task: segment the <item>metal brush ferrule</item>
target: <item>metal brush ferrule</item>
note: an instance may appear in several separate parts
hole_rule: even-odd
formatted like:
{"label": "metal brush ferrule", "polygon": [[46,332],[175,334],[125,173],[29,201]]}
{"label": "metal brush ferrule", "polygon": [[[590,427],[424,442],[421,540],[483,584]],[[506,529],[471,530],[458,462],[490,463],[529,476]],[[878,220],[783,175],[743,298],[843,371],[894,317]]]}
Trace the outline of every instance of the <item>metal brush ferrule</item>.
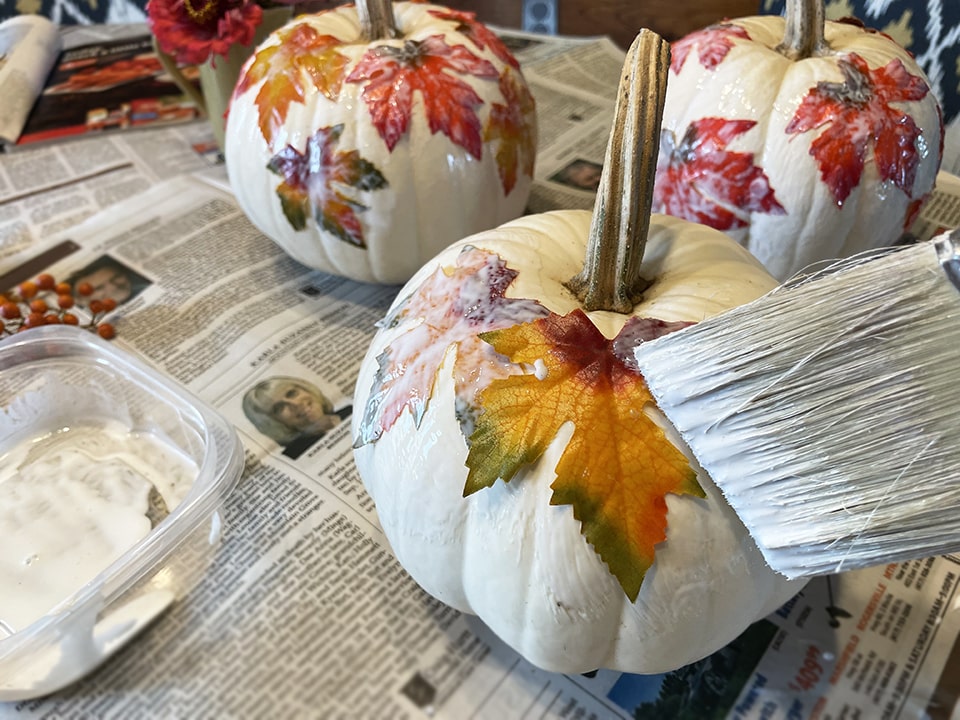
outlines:
{"label": "metal brush ferrule", "polygon": [[957,290],[960,291],[960,227],[936,241],[935,245],[940,262],[948,278]]}

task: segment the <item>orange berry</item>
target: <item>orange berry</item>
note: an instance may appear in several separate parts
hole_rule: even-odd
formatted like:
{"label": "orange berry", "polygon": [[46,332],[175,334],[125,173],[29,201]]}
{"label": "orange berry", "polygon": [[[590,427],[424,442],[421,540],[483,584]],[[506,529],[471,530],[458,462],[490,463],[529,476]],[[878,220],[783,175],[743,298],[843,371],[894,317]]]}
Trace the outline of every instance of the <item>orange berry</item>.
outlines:
{"label": "orange berry", "polygon": [[32,312],[27,315],[23,322],[23,325],[31,328],[46,324],[44,314]]}
{"label": "orange berry", "polygon": [[24,299],[28,300],[34,297],[37,293],[39,289],[37,283],[30,281],[24,281],[17,286],[20,294]]}
{"label": "orange berry", "polygon": [[61,295],[72,295],[72,287],[69,283],[65,282],[60,282],[55,285],[54,290],[58,296]]}
{"label": "orange berry", "polygon": [[58,306],[62,309],[68,309],[74,307],[75,301],[72,295],[68,294],[60,294],[57,300]]}
{"label": "orange berry", "polygon": [[31,311],[39,313],[45,313],[49,309],[47,303],[42,298],[39,298],[32,300],[29,306]]}
{"label": "orange berry", "polygon": [[36,283],[40,290],[48,291],[54,289],[56,283],[54,277],[46,272],[37,276]]}
{"label": "orange berry", "polygon": [[69,325],[79,325],[79,320],[77,316],[71,313],[64,313],[62,317],[63,323]]}
{"label": "orange berry", "polygon": [[49,313],[44,316],[45,324],[61,324],[61,319],[57,314],[53,313]]}
{"label": "orange berry", "polygon": [[99,300],[91,300],[88,307],[91,313],[98,314],[103,312],[104,310],[103,302]]}
{"label": "orange berry", "polygon": [[97,331],[99,336],[104,339],[112,339],[115,335],[115,329],[113,325],[109,323],[102,323],[97,326]]}
{"label": "orange berry", "polygon": [[8,301],[1,306],[0,307],[0,317],[8,319],[13,319],[21,317],[20,309],[18,304],[12,301]]}
{"label": "orange berry", "polygon": [[91,295],[94,291],[92,284],[88,282],[80,282],[76,287],[76,291],[79,295],[83,296],[87,296]]}
{"label": "orange berry", "polygon": [[111,298],[106,298],[102,300],[103,311],[110,312],[117,308],[117,303],[115,299]]}

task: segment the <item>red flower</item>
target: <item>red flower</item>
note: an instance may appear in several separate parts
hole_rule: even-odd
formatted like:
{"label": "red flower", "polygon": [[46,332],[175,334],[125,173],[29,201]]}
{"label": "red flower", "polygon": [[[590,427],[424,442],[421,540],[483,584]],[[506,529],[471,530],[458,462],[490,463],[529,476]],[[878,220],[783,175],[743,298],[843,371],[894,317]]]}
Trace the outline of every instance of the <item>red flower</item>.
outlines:
{"label": "red flower", "polygon": [[161,49],[172,56],[181,64],[200,64],[217,55],[225,56],[233,44],[249,45],[253,40],[255,30],[262,20],[262,8],[251,0],[149,0],[146,7],[150,27]]}

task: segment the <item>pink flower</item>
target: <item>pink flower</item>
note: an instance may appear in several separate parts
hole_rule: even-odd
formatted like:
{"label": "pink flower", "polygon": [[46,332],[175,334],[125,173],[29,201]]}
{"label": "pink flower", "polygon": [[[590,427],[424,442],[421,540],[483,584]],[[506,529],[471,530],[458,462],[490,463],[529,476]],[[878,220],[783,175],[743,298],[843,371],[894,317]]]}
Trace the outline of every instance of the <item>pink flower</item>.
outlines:
{"label": "pink flower", "polygon": [[201,64],[213,56],[224,56],[234,44],[249,45],[253,40],[255,30],[262,20],[262,8],[251,0],[149,0],[146,7],[149,24],[161,50],[172,56],[180,64]]}

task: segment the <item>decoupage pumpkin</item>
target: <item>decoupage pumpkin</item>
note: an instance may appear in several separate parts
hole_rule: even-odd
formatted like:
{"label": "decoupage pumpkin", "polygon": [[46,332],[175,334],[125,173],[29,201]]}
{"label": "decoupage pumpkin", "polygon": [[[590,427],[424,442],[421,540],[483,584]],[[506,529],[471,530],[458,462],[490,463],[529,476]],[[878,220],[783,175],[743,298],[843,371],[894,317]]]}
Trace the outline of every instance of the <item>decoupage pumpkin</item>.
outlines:
{"label": "decoupage pumpkin", "polygon": [[942,155],[942,116],[926,76],[910,54],[887,36],[852,22],[824,22],[823,0],[789,0],[785,17],[746,17],[719,23],[675,41],[672,51],[671,76],[664,112],[654,210],[718,228],[749,248],[781,281],[811,264],[894,243],[913,219],[933,188]]}
{"label": "decoupage pumpkin", "polygon": [[[427,592],[461,611],[478,615],[492,630],[534,664],[551,671],[582,672],[602,667],[649,674],[675,669],[718,649],[800,589],[767,566],[743,525],[654,404],[631,357],[635,345],[759,296],[777,284],[753,256],[720,232],[671,217],[648,214],[656,149],[650,142],[636,159],[632,143],[657,132],[668,45],[645,30],[630,49],[622,83],[630,99],[619,102],[595,211],[560,211],[524,217],[455,243],[422,268],[401,291],[366,354],[356,386],[353,426],[356,464],[392,548],[402,565]],[[646,91],[643,122],[630,118]]]}
{"label": "decoupage pumpkin", "polygon": [[364,0],[356,4],[297,17],[262,43],[241,71],[228,114],[225,156],[231,187],[245,213],[257,227],[303,264],[361,281],[396,283],[406,281],[424,262],[453,241],[521,215],[531,188],[536,148],[535,104],[516,60],[501,41],[471,14],[429,4]]}

